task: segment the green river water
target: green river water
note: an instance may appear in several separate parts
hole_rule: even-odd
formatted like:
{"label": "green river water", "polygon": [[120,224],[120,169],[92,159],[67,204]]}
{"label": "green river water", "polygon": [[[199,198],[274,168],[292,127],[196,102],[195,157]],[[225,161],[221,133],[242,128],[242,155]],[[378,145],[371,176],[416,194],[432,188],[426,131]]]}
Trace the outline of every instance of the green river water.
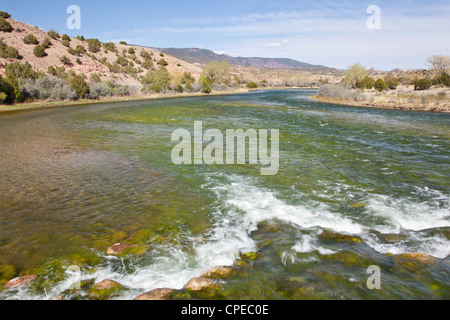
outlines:
{"label": "green river water", "polygon": [[[450,116],[446,114],[423,113],[339,106],[308,100],[315,90],[278,90],[223,96],[195,97],[65,107],[0,114],[0,280],[2,285],[13,276],[34,274],[38,276],[31,285],[17,289],[0,289],[0,299],[44,299],[63,293],[70,299],[89,299],[88,286],[75,290],[68,289],[81,278],[83,284],[91,284],[107,279],[115,280],[126,288],[111,299],[131,299],[144,292],[157,288],[181,289],[189,280],[216,266],[235,266],[234,275],[220,281],[221,285],[206,296],[194,297],[182,289],[176,299],[450,299],[450,189]],[[173,131],[181,127],[193,132],[194,121],[202,121],[204,129],[279,129],[280,167],[277,175],[265,176],[260,174],[261,165],[174,165],[171,159]],[[118,242],[139,245],[124,257],[106,256],[106,248]],[[397,254],[420,252],[435,257],[432,264],[398,261]],[[376,265],[381,269],[381,288],[372,290],[367,287],[368,267]],[[67,271],[69,266],[78,266],[82,275]]]}

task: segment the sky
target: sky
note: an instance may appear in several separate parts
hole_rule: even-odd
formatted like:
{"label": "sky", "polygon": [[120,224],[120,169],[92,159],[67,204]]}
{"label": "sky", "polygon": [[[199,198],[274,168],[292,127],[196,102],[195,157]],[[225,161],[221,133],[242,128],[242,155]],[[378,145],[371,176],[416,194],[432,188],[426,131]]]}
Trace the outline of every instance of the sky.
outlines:
{"label": "sky", "polygon": [[[427,68],[426,59],[435,54],[450,55],[450,0],[417,1],[413,0],[346,0],[342,1],[264,0],[208,0],[167,0],[163,1],[145,0],[118,1],[90,0],[14,0],[0,5],[0,10],[10,12],[12,18],[41,28],[46,31],[52,28],[72,36],[83,35],[87,38],[97,38],[104,42],[111,41],[115,42],[126,41],[130,44],[163,48],[198,48],[209,49],[217,53],[235,56],[285,58],[342,69],[359,62],[368,69],[389,70],[396,68]],[[72,30],[67,27],[67,8],[71,5],[77,5],[80,9],[81,29]],[[367,9],[373,5],[379,7],[379,16]],[[377,21],[376,28],[368,28],[368,19],[371,27]]]}

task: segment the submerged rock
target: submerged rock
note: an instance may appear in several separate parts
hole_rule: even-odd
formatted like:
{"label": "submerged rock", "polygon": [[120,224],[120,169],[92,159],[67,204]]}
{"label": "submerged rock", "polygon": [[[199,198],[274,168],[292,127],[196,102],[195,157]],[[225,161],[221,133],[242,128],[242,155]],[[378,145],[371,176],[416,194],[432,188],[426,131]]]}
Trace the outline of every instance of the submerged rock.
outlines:
{"label": "submerged rock", "polygon": [[318,236],[320,240],[327,242],[334,242],[348,244],[353,245],[362,243],[362,240],[359,238],[354,236],[343,234],[338,233],[330,230],[323,230],[323,232]]}
{"label": "submerged rock", "polygon": [[36,275],[25,275],[27,276],[18,277],[11,280],[4,285],[5,288],[14,288],[29,284],[31,282],[36,278]]}
{"label": "submerged rock", "polygon": [[112,280],[108,279],[106,279],[96,284],[89,289],[89,295],[94,298],[98,299],[105,300],[119,293],[124,290],[123,286],[120,284]]}
{"label": "submerged rock", "polygon": [[108,248],[106,253],[109,255],[120,255],[124,253],[126,249],[133,248],[137,248],[137,245],[122,244],[118,243]]}
{"label": "submerged rock", "polygon": [[424,271],[424,270],[432,267],[438,263],[440,259],[424,253],[416,252],[414,253],[405,253],[396,255],[392,257],[394,263],[394,267],[397,268],[403,269],[407,271],[413,272],[420,271]]}
{"label": "submerged rock", "polygon": [[158,288],[160,289],[155,289],[151,291],[142,294],[135,298],[134,300],[152,300],[154,301],[169,300],[171,299],[173,294],[176,290],[167,288]]}
{"label": "submerged rock", "polygon": [[192,279],[185,285],[184,289],[192,296],[205,299],[210,299],[216,296],[220,285],[211,279],[203,277],[197,277]]}

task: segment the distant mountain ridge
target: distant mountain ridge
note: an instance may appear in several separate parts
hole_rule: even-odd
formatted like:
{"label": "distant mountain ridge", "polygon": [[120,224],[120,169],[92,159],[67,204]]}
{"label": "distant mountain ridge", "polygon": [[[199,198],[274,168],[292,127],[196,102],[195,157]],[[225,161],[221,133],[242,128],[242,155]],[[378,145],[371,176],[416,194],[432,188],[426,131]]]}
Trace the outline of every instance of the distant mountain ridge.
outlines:
{"label": "distant mountain ridge", "polygon": [[320,68],[327,68],[326,66],[320,65],[313,65],[308,63],[302,62],[287,58],[273,58],[251,57],[234,57],[224,54],[218,54],[206,49],[192,48],[154,48],[159,51],[172,56],[189,63],[193,63],[206,64],[212,61],[228,62],[232,65],[238,65],[242,66],[275,69],[297,69]]}

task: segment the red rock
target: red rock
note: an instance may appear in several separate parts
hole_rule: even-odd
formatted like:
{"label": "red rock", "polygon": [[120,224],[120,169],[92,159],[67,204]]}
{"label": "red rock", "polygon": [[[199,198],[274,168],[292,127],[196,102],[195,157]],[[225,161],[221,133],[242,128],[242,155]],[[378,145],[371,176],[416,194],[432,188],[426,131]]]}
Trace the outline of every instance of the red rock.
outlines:
{"label": "red rock", "polygon": [[28,284],[36,278],[36,275],[26,275],[26,276],[14,278],[4,285],[5,288],[14,288],[22,286]]}

